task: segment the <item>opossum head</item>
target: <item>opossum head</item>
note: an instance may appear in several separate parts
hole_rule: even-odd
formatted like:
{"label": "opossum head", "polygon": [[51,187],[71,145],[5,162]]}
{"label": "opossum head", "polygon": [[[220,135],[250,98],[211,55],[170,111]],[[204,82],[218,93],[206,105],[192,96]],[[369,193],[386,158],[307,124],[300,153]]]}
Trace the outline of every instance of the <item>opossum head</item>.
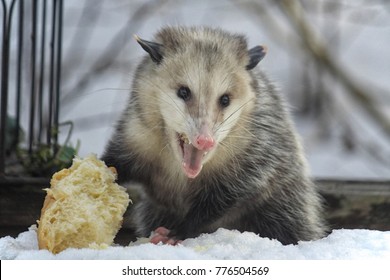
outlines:
{"label": "opossum head", "polygon": [[245,38],[239,35],[234,35],[220,30],[205,28],[174,28],[170,27],[161,30],[153,42],[135,38],[150,57],[143,62],[148,65],[148,77],[144,78],[150,86],[148,98],[153,98],[159,112],[164,122],[163,129],[175,159],[179,161],[186,176],[193,179],[201,172],[203,165],[215,156],[224,144],[224,140],[229,134],[243,115],[251,109],[254,103],[255,94],[251,86],[251,77],[250,72],[265,55],[265,49],[260,46],[248,50]]}

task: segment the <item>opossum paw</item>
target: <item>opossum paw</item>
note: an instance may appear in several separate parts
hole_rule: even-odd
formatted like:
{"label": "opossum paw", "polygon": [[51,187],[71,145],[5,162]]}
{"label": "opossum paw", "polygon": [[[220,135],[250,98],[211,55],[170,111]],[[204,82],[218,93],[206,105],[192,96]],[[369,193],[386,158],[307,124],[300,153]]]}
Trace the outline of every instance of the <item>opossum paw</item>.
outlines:
{"label": "opossum paw", "polygon": [[150,242],[154,244],[157,244],[161,242],[164,244],[173,245],[177,245],[181,243],[182,241],[169,236],[170,232],[170,230],[164,227],[160,227],[155,230],[150,239]]}

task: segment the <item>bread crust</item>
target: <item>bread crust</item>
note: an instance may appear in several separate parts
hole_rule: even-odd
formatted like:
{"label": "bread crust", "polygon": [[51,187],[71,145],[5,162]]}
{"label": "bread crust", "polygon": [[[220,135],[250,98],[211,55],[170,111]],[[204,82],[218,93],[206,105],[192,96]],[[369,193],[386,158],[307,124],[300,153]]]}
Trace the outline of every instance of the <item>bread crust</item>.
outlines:
{"label": "bread crust", "polygon": [[83,159],[75,158],[72,166],[68,169],[64,169],[54,174],[50,182],[51,187],[45,190],[47,193],[42,207],[40,220],[38,221],[38,244],[40,249],[46,249],[56,254],[67,248],[83,248],[87,247],[96,248],[103,248],[112,244],[115,236],[122,224],[123,219],[123,215],[127,208],[130,200],[124,188],[115,183],[117,175],[115,168],[109,168],[101,161],[97,159],[94,154]]}

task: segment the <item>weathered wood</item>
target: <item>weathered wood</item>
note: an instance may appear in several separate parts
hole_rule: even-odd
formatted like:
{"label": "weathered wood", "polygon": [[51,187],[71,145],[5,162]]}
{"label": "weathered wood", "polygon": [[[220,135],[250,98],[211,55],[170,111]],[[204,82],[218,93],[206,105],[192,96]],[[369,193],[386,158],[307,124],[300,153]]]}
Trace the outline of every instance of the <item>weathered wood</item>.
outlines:
{"label": "weathered wood", "polygon": [[[390,230],[390,181],[356,181],[334,180],[317,180],[317,184],[326,204],[326,216],[332,229],[347,228],[359,228],[383,230]],[[35,223],[40,216],[40,212],[45,195],[44,188],[48,187],[48,181],[42,180],[26,185],[24,181],[19,184],[8,185],[0,181],[0,236],[2,236],[13,233],[12,229],[19,228],[26,228]],[[123,229],[122,232],[130,231],[128,229]]]}
{"label": "weathered wood", "polygon": [[35,187],[33,186],[49,186],[50,182],[50,178],[30,177],[18,177],[0,176],[0,187],[4,186],[11,187],[22,187],[29,186],[33,188]]}
{"label": "weathered wood", "polygon": [[46,194],[46,192],[42,190],[49,185],[36,186],[38,185],[9,186],[0,186],[0,227],[17,226],[28,226],[34,224],[40,216],[40,211],[42,207],[44,198]]}
{"label": "weathered wood", "polygon": [[349,228],[372,229],[390,231],[390,181],[352,181],[318,180],[317,184],[326,203],[326,213],[329,224],[332,229]]}

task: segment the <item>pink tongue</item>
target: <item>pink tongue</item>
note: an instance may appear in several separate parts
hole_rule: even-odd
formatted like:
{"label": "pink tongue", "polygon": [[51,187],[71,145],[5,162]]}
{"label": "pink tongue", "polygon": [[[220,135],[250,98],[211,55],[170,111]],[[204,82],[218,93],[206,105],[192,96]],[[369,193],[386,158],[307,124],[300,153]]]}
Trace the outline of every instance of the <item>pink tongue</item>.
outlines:
{"label": "pink tongue", "polygon": [[184,153],[182,165],[187,177],[191,178],[195,178],[200,172],[202,168],[202,162],[204,151],[196,149],[193,145],[189,144],[184,144],[183,147],[183,153]]}

